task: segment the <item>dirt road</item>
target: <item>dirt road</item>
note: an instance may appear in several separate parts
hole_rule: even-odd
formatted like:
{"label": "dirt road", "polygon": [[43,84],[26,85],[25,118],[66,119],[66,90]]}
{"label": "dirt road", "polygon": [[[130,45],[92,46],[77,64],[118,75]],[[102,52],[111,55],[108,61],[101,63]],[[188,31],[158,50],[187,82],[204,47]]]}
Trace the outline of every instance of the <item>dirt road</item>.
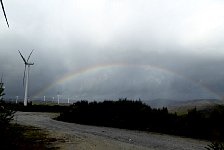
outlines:
{"label": "dirt road", "polygon": [[25,125],[29,125],[41,128],[49,132],[49,137],[53,137],[59,140],[54,144],[64,150],[106,150],[104,149],[111,150],[171,150],[205,150],[205,148],[209,143],[205,141],[195,140],[191,139],[159,134],[149,133],[138,131],[134,131],[119,129],[103,127],[99,127],[62,122],[51,119],[59,114],[46,113],[28,112],[17,112],[15,115],[15,121],[20,124]]}

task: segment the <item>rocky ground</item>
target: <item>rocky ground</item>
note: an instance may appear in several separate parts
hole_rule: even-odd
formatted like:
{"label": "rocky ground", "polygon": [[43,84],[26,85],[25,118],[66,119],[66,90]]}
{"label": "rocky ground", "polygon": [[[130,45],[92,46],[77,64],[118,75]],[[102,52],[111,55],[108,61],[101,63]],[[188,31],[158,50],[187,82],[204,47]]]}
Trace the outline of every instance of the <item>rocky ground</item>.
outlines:
{"label": "rocky ground", "polygon": [[54,143],[56,147],[60,147],[60,149],[65,150],[106,150],[104,149],[111,150],[158,150],[205,150],[205,148],[210,142],[198,140],[167,135],[153,133],[149,133],[140,131],[133,131],[122,129],[111,128],[105,127],[99,127],[69,123],[54,120],[53,118],[59,114],[50,113],[30,112],[18,112],[15,114],[14,121],[19,124],[38,127],[47,131],[48,131],[49,137],[58,139],[55,143]]}

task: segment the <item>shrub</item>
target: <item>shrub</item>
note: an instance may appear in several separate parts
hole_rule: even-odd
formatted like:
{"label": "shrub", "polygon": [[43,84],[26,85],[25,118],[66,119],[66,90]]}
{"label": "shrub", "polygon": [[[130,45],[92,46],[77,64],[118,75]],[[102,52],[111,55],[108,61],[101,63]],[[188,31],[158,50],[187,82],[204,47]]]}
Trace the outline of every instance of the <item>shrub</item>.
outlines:
{"label": "shrub", "polygon": [[13,120],[14,115],[14,111],[9,108],[11,107],[7,105],[3,100],[4,91],[3,83],[0,83],[0,128],[4,130],[5,127],[8,126],[9,122],[12,120]]}
{"label": "shrub", "polygon": [[209,147],[204,147],[208,150],[224,150],[224,143],[218,142],[213,142],[209,145],[207,146]]}

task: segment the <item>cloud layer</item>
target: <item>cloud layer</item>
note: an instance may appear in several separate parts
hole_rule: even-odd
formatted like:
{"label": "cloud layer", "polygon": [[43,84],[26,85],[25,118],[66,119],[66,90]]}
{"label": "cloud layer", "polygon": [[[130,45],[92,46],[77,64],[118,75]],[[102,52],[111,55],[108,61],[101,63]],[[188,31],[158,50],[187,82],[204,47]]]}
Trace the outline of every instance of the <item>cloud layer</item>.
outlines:
{"label": "cloud layer", "polygon": [[[169,1],[161,0],[114,0],[110,1],[104,0],[69,0],[65,1],[57,0],[46,0],[35,1],[22,0],[18,1],[5,1],[5,7],[10,26],[9,30],[6,25],[3,14],[1,14],[0,21],[0,73],[4,73],[4,78],[6,89],[6,96],[14,98],[17,95],[23,98],[23,92],[22,81],[24,65],[18,53],[18,49],[27,57],[32,49],[36,49],[35,50],[30,60],[36,64],[30,68],[30,97],[43,97],[43,95],[50,97],[56,96],[58,92],[62,93],[65,97],[71,97],[79,99],[106,99],[123,97],[148,99],[161,98],[183,99],[202,98],[218,98],[223,96],[224,86],[223,82],[224,76],[223,66],[224,60],[223,41],[224,37],[224,2],[217,0],[200,0],[196,2],[192,0],[187,1],[181,0],[173,0]],[[87,70],[77,75],[71,76],[65,80],[61,80],[70,74],[77,74],[81,70]]]}

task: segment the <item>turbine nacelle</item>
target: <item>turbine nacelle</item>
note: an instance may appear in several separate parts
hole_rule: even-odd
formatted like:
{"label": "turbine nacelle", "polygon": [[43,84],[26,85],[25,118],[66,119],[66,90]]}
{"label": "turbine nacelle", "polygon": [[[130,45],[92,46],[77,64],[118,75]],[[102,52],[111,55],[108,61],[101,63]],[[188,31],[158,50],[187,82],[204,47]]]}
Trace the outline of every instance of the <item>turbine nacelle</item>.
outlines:
{"label": "turbine nacelle", "polygon": [[25,63],[25,65],[34,65],[34,63]]}
{"label": "turbine nacelle", "polygon": [[26,66],[27,65],[34,65],[34,63],[30,63],[28,62],[30,57],[34,50],[32,50],[27,59],[28,60],[25,59],[19,50],[18,50],[20,55],[22,58]]}

